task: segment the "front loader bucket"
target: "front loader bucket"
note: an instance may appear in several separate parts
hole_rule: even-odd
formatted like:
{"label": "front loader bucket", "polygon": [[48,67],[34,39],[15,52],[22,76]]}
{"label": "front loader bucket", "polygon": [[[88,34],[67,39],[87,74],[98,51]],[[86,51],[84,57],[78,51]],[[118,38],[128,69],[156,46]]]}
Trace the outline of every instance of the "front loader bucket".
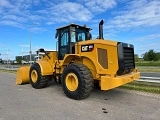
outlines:
{"label": "front loader bucket", "polygon": [[30,66],[23,66],[19,68],[18,67],[16,78],[16,84],[18,85],[26,83],[29,83],[30,79],[29,76]]}

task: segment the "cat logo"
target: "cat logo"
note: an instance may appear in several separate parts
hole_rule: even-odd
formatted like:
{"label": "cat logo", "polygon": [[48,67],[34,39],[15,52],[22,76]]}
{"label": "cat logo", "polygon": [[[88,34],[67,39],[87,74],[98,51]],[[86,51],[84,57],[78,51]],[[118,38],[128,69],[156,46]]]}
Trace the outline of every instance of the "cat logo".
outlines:
{"label": "cat logo", "polygon": [[89,52],[93,50],[94,46],[93,44],[89,45],[82,45],[81,48],[81,52]]}
{"label": "cat logo", "polygon": [[81,51],[84,52],[88,51],[88,46],[82,46]]}

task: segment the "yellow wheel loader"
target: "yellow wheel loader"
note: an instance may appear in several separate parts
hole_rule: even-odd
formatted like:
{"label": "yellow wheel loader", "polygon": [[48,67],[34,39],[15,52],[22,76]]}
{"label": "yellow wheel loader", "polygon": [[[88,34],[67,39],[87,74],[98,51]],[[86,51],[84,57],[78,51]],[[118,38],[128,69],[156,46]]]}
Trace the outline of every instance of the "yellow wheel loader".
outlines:
{"label": "yellow wheel loader", "polygon": [[107,40],[103,40],[103,19],[99,24],[99,36],[96,40],[92,40],[92,36],[90,33],[91,28],[85,26],[81,26],[76,24],[72,24],[62,27],[56,29],[56,38],[58,39],[57,46],[57,51],[46,51],[43,49],[39,49],[39,52],[44,53],[41,58],[41,60],[37,61],[30,66],[23,66],[18,69],[16,79],[16,84],[31,83],[32,87],[38,89],[46,87],[48,82],[53,79],[62,83],[63,90],[67,97],[78,100],[88,97],[92,91],[94,84],[98,84],[101,90],[107,90],[123,85],[139,78],[140,74],[135,67],[134,54],[134,48],[132,44]]}

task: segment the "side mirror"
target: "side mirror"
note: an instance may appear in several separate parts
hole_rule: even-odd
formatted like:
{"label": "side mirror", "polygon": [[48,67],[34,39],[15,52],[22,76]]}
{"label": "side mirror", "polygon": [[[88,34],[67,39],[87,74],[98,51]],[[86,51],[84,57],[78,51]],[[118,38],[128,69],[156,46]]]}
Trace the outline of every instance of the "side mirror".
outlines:
{"label": "side mirror", "polygon": [[92,37],[91,33],[87,33],[87,40],[91,40],[92,38]]}
{"label": "side mirror", "polygon": [[45,52],[45,51],[42,47],[41,49],[40,47],[39,52]]}
{"label": "side mirror", "polygon": [[59,37],[58,36],[58,31],[56,31],[55,38]]}

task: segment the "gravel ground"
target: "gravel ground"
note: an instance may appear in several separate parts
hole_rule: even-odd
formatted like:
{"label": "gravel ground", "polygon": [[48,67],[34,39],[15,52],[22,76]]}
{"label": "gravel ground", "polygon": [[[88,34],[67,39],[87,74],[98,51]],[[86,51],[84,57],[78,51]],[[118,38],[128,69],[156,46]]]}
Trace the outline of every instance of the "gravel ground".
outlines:
{"label": "gravel ground", "polygon": [[160,116],[160,96],[152,94],[146,94],[139,92],[123,90],[119,89],[115,89],[107,91],[103,91],[96,89],[94,89],[93,93],[87,98],[79,101],[70,99],[65,96],[62,90],[62,86],[54,83],[55,82],[50,82],[47,88],[37,90],[32,88],[30,84],[20,85],[15,85],[15,74],[10,73],[0,72],[0,120],[159,120]]}

